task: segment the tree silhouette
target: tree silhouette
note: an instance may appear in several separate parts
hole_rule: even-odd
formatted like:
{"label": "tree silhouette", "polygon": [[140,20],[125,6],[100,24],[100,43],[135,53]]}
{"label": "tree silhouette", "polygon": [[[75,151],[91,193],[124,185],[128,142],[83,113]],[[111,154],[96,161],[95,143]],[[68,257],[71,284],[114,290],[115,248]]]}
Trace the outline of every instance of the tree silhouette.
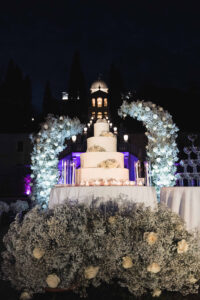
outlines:
{"label": "tree silhouette", "polygon": [[53,113],[52,102],[52,94],[51,90],[50,83],[51,82],[47,81],[45,86],[43,99],[42,108],[42,112],[44,117],[49,113]]}
{"label": "tree silhouette", "polygon": [[[0,114],[1,120],[1,126],[2,130],[7,131],[26,131],[30,122],[30,119],[32,107],[31,100],[32,96],[31,87],[31,82],[29,77],[27,76],[24,78],[21,68],[15,64],[12,58],[9,62],[4,80],[2,82],[0,91],[1,105],[1,110]],[[10,120],[8,123],[8,119]]]}
{"label": "tree silhouette", "polygon": [[109,91],[110,105],[110,109],[114,123],[119,121],[118,110],[122,103],[122,96],[121,96],[124,91],[124,86],[121,73],[119,69],[113,64],[112,63],[110,68],[109,75]]}
{"label": "tree silhouette", "polygon": [[73,111],[77,116],[83,120],[86,116],[88,107],[87,94],[84,75],[81,68],[80,57],[79,52],[76,51],[74,54],[71,67],[70,70],[68,90],[69,94],[69,100],[68,100],[71,104],[70,106]]}

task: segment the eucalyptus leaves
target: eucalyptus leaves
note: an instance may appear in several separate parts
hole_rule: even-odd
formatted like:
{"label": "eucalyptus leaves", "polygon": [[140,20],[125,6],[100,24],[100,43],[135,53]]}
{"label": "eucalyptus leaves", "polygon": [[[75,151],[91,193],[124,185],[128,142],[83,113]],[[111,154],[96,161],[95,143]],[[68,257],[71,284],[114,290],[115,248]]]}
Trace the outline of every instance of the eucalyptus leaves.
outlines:
{"label": "eucalyptus leaves", "polygon": [[[145,133],[148,139],[147,152],[147,159],[149,159],[151,163],[152,169],[152,181],[156,188],[159,196],[159,191],[161,187],[166,186],[173,186],[175,183],[175,176],[176,168],[175,163],[178,159],[177,154],[178,154],[178,150],[176,142],[177,134],[178,129],[172,120],[172,116],[166,111],[164,111],[162,107],[158,106],[151,102],[138,101],[129,103],[125,100],[119,110],[119,114],[121,117],[125,117],[128,115],[138,120],[138,121],[142,121],[147,130]],[[131,94],[127,94],[126,100],[131,100]]]}
{"label": "eucalyptus leaves", "polygon": [[58,182],[59,173],[58,168],[58,154],[65,149],[65,140],[70,138],[74,135],[76,135],[82,132],[84,126],[79,123],[81,122],[77,119],[71,119],[65,116],[57,117],[52,115],[48,115],[44,124],[42,124],[39,132],[35,135],[31,135],[31,139],[33,144],[33,150],[31,156],[31,167],[32,173],[31,177],[33,180],[32,196],[32,200],[38,202],[46,208],[52,186]]}

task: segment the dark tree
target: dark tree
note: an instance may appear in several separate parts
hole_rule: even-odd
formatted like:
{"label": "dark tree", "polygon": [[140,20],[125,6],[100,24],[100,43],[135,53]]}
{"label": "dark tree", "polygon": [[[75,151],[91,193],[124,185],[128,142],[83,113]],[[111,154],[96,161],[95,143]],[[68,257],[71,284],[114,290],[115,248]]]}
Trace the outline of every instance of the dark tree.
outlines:
{"label": "dark tree", "polygon": [[[24,80],[22,71],[20,67],[15,64],[13,60],[10,60],[7,69],[6,74],[1,86],[1,90],[0,94],[1,100],[1,122],[4,126],[6,123],[6,131],[25,131],[30,121],[31,103],[31,85],[30,80],[27,76]],[[12,121],[8,124],[8,118]]]}
{"label": "dark tree", "polygon": [[50,83],[51,82],[47,81],[45,86],[43,99],[42,110],[43,116],[45,117],[48,113],[52,113],[52,94],[51,90]]}
{"label": "dark tree", "polygon": [[74,112],[74,115],[79,115],[77,116],[84,120],[87,114],[88,105],[86,88],[84,75],[81,68],[80,57],[79,52],[75,52],[72,63],[70,71],[69,80],[68,90],[69,94],[69,101],[71,104],[70,106],[72,111]]}
{"label": "dark tree", "polygon": [[122,103],[122,94],[124,91],[124,86],[121,73],[119,69],[113,64],[112,63],[110,68],[109,75],[109,91],[110,105],[110,109],[114,123],[119,121],[118,110]]}
{"label": "dark tree", "polygon": [[29,123],[31,119],[32,111],[32,90],[31,81],[29,76],[27,76],[24,78],[23,85],[24,86],[23,88],[24,110],[26,112],[25,117],[26,122]]}

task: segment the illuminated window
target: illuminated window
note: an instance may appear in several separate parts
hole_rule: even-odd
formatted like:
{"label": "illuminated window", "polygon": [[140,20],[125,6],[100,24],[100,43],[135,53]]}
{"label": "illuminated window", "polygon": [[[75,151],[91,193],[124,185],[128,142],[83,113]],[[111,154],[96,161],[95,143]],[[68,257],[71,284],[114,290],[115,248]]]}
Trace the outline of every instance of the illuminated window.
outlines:
{"label": "illuminated window", "polygon": [[98,112],[97,115],[97,119],[102,119],[102,112]]}
{"label": "illuminated window", "polygon": [[104,98],[104,107],[107,107],[108,105],[107,98]]}
{"label": "illuminated window", "polygon": [[102,107],[102,98],[98,97],[100,98],[97,98],[97,107]]}
{"label": "illuminated window", "polygon": [[107,112],[104,112],[104,116],[107,116]]}
{"label": "illuminated window", "polygon": [[92,106],[95,107],[95,98],[92,98]]}

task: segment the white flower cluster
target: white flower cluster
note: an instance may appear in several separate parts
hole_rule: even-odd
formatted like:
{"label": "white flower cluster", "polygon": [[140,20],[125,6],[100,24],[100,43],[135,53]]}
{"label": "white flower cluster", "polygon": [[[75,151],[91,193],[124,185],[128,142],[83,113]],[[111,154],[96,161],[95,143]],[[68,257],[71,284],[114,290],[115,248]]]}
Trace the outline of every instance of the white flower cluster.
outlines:
{"label": "white flower cluster", "polygon": [[99,168],[119,168],[120,166],[117,160],[115,159],[108,159],[103,161],[96,166]]}
{"label": "white flower cluster", "polygon": [[2,213],[8,213],[9,209],[9,205],[6,203],[2,201],[0,201],[0,217]]}
{"label": "white flower cluster", "polygon": [[31,156],[31,168],[32,172],[31,177],[33,180],[32,196],[31,199],[36,202],[41,204],[45,207],[49,198],[51,187],[55,185],[58,181],[59,174],[58,169],[58,154],[66,148],[65,141],[66,139],[70,139],[73,135],[76,135],[81,133],[84,127],[77,118],[73,119],[64,116],[58,117],[49,114],[46,119],[45,123],[41,124],[41,130],[36,134],[30,137],[32,141],[33,145],[33,150]]}
{"label": "white flower cluster", "polygon": [[87,152],[105,152],[106,151],[105,148],[102,147],[98,145],[94,145],[90,147],[87,149]]}
{"label": "white flower cluster", "polygon": [[17,202],[12,202],[10,205],[10,210],[14,212],[15,214],[29,209],[29,205],[27,201],[19,200],[15,201]]}
{"label": "white flower cluster", "polygon": [[159,297],[163,290],[180,292],[184,295],[198,292],[200,273],[200,252],[199,237],[192,233],[188,233],[181,218],[159,203],[157,211],[131,203],[126,203],[118,208],[118,202],[123,203],[123,196],[101,204],[100,208],[95,206],[97,199],[93,200],[90,207],[69,200],[65,205],[58,206],[53,210],[43,210],[40,206],[36,206],[25,215],[23,220],[18,216],[12,224],[4,238],[5,250],[2,254],[2,270],[5,279],[10,280],[13,286],[22,291],[20,299],[29,299],[33,293],[40,293],[50,288],[74,289],[77,293],[83,291],[91,284],[96,287],[103,282],[110,284],[115,279],[121,286],[125,287],[135,296],[140,296],[150,291],[154,297]]}
{"label": "white flower cluster", "polygon": [[116,135],[111,132],[103,131],[102,131],[100,135],[100,136],[107,137],[116,137]]}
{"label": "white flower cluster", "polygon": [[[121,117],[128,115],[142,122],[146,128],[146,135],[148,140],[148,144],[146,148],[148,160],[151,162],[152,171],[151,169],[152,181],[156,187],[158,194],[161,187],[166,186],[173,186],[175,183],[175,176],[176,168],[175,163],[178,159],[177,154],[178,154],[178,150],[176,142],[177,134],[178,129],[172,120],[172,116],[166,111],[164,111],[162,107],[156,105],[151,102],[139,101],[129,103],[125,100],[118,112]],[[131,94],[128,94],[126,98],[128,101],[132,98]]]}

